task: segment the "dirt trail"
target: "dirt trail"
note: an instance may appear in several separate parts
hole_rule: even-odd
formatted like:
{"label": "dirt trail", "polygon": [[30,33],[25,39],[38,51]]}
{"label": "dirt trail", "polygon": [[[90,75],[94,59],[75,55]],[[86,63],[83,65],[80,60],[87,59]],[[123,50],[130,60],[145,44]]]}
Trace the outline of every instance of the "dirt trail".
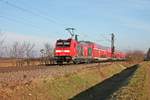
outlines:
{"label": "dirt trail", "polygon": [[133,74],[137,69],[138,67],[138,65],[134,65],[134,66],[128,68],[117,74],[116,74],[108,79],[107,79],[100,83],[84,91],[70,99],[71,100],[104,100],[108,98],[109,98],[109,96],[119,89],[121,87],[125,85],[126,85],[127,81]]}

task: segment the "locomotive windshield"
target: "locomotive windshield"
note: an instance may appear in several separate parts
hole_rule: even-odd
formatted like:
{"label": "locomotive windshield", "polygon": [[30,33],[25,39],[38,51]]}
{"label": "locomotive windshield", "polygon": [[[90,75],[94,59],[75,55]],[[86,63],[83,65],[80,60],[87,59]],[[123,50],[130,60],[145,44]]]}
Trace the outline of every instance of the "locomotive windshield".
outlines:
{"label": "locomotive windshield", "polygon": [[71,42],[72,41],[62,40],[58,40],[56,44],[57,47],[69,47]]}

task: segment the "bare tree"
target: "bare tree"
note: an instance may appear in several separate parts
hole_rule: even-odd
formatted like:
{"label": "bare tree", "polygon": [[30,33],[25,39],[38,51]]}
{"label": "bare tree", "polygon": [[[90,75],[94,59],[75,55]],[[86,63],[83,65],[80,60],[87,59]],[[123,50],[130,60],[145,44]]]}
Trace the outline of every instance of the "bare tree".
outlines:
{"label": "bare tree", "polygon": [[1,29],[0,32],[0,57],[4,56],[3,55],[4,45],[3,46],[5,38],[4,33],[1,32]]}
{"label": "bare tree", "polygon": [[23,58],[23,52],[24,52],[22,47],[19,42],[18,43],[17,41],[13,43],[11,48],[10,49],[10,57],[15,58]]}
{"label": "bare tree", "polygon": [[44,49],[42,49],[40,50],[41,54],[41,64],[46,64],[44,65],[51,64],[53,59],[52,60],[53,52],[53,48],[51,44],[47,43],[44,44]]}
{"label": "bare tree", "polygon": [[16,42],[15,41],[10,49],[10,56],[14,58],[28,58],[32,57],[33,53],[33,49],[35,45],[36,44],[32,44],[29,42],[24,42],[22,43]]}
{"label": "bare tree", "polygon": [[24,42],[22,46],[23,46],[25,55],[26,58],[30,58],[33,57],[33,51],[34,53],[33,49],[35,46],[36,45],[29,42]]}
{"label": "bare tree", "polygon": [[31,62],[33,57],[34,50],[33,49],[35,45],[36,44],[33,44],[29,42],[23,41],[25,42],[14,42],[12,46],[9,51],[10,57],[17,59],[16,60],[16,66],[30,65]]}
{"label": "bare tree", "polygon": [[44,44],[45,51],[45,55],[48,57],[52,57],[53,55],[53,48],[51,44],[47,43]]}
{"label": "bare tree", "polygon": [[35,46],[35,44],[31,44],[30,42],[23,41],[25,42],[22,44],[22,46],[24,49],[24,57],[26,58],[25,61],[27,63],[28,67],[32,61],[33,55],[33,49]]}

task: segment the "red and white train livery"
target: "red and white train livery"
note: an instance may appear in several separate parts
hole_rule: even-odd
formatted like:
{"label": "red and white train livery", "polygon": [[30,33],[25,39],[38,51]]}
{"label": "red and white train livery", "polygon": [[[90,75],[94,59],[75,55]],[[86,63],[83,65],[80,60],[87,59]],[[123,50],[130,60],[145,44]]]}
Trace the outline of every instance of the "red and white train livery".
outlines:
{"label": "red and white train livery", "polygon": [[56,41],[56,43],[54,53],[55,59],[57,63],[58,64],[62,64],[64,62],[68,62],[68,63],[72,61],[75,63],[82,63],[87,62],[87,63],[101,60],[116,59],[123,59],[125,58],[125,54],[121,52],[115,52],[112,56],[111,49],[112,48],[105,47],[97,44],[93,42],[87,41],[78,41],[74,39],[70,38],[65,40],[60,39]]}

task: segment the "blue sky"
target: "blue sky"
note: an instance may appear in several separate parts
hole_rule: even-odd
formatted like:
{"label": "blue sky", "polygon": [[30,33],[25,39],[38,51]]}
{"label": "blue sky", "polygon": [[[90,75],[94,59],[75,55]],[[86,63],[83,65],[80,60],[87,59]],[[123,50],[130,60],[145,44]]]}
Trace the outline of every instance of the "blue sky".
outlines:
{"label": "blue sky", "polygon": [[[115,43],[117,48],[121,50],[132,50],[137,49],[146,51],[150,46],[150,0],[4,0],[0,0],[0,28],[6,35],[7,40],[12,41],[16,41],[16,40],[20,41],[27,40],[38,43],[49,42],[54,43],[56,39],[61,38],[65,38],[69,37],[69,33],[65,32],[65,28],[72,27],[76,28],[75,32],[79,34],[80,40],[88,40],[96,42],[103,45],[109,46],[111,44],[108,40],[110,37],[110,33],[115,33],[116,37]],[[9,4],[15,5],[25,9],[28,11],[21,10],[10,5]],[[5,2],[8,1],[9,5]]]}

